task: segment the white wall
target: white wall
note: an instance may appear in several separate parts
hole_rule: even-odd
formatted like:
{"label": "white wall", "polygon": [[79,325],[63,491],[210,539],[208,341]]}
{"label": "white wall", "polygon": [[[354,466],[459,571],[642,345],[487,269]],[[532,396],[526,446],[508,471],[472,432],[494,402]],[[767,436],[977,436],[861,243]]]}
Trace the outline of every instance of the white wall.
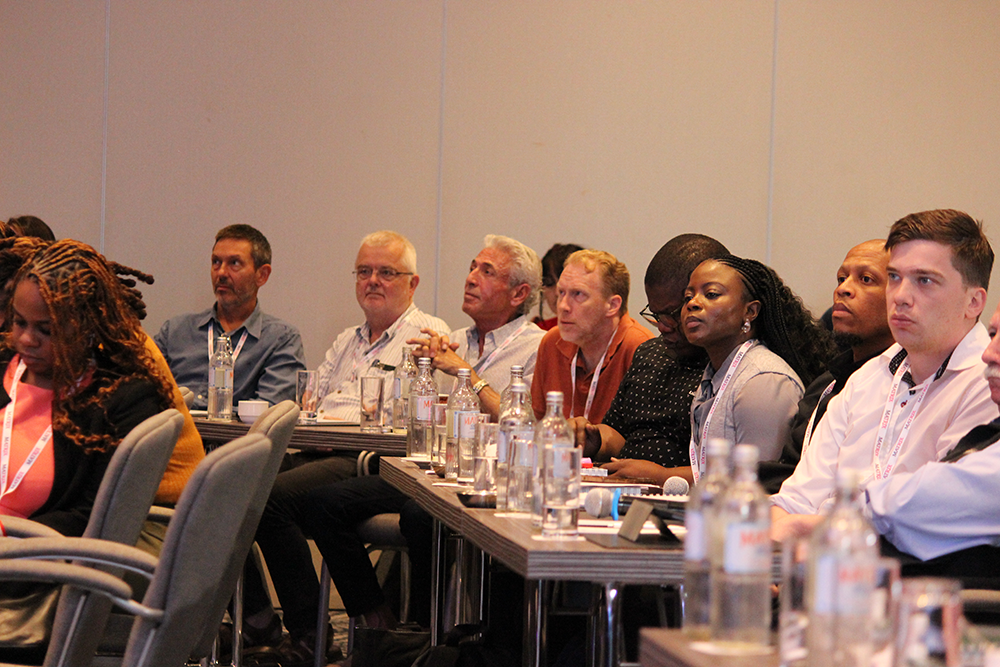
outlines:
{"label": "white wall", "polygon": [[151,332],[173,313],[202,309],[211,303],[207,259],[215,230],[234,221],[254,224],[269,236],[275,251],[274,275],[261,294],[264,308],[301,326],[310,364],[315,366],[337,331],[360,320],[349,271],[361,235],[380,228],[395,228],[415,241],[423,280],[416,301],[458,327],[468,323],[459,306],[464,271],[486,232],[513,235],[542,253],[555,241],[572,241],[613,251],[633,272],[632,312],[642,308],[641,277],[654,250],[674,234],[695,230],[718,237],[736,253],[769,261],[818,313],[829,304],[835,269],[851,244],[884,234],[891,222],[911,211],[947,206],[962,208],[985,221],[991,237],[1000,223],[1000,196],[997,192],[1000,5],[993,2],[728,0],[717,2],[659,0],[654,2],[445,0],[125,2],[118,0],[0,2],[0,217],[32,213],[46,219],[58,232],[100,246],[109,257],[154,273],[158,282],[146,290]]}

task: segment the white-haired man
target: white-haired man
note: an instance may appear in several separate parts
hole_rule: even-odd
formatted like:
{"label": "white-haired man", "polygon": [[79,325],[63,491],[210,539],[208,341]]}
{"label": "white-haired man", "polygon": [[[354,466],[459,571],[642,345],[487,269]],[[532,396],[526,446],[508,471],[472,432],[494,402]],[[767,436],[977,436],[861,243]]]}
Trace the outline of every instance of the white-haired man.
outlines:
{"label": "white-haired man", "polygon": [[412,301],[420,279],[417,272],[415,248],[407,238],[393,231],[379,231],[368,235],[362,240],[353,271],[358,302],[365,316],[363,324],[346,328],[336,339],[319,368],[319,383],[317,392],[320,397],[319,412],[322,417],[356,422],[360,417],[359,376],[391,377],[396,366],[408,350],[405,342],[425,328],[448,327],[442,319],[423,313]]}
{"label": "white-haired man", "polygon": [[541,264],[535,252],[514,239],[497,235],[487,235],[484,239],[484,247],[472,261],[465,285],[462,310],[473,319],[473,325],[445,335],[442,329],[424,329],[425,338],[414,338],[410,342],[419,346],[415,354],[432,358],[432,367],[454,377],[462,367],[470,369],[473,387],[479,397],[481,410],[496,419],[500,401],[499,391],[508,383],[510,365],[523,364],[525,384],[531,385],[538,346],[545,332],[531,322],[528,315],[538,296],[541,283]]}
{"label": "white-haired man", "polygon": [[[382,230],[368,235],[362,239],[353,270],[357,300],[365,316],[364,323],[346,329],[337,337],[319,368],[318,395],[322,397],[318,412],[329,418],[357,421],[360,415],[359,376],[374,375],[389,378],[408,350],[405,341],[427,327],[442,328],[447,326],[443,320],[424,313],[413,304],[413,297],[419,282],[414,246],[407,238],[395,232]],[[314,489],[353,476],[356,470],[356,457],[301,451],[286,456],[282,471],[277,477],[259,525],[256,538],[274,580],[286,580],[302,568],[311,568],[311,557],[306,538],[295,516],[286,510],[288,503]],[[280,638],[281,623],[274,611],[260,579],[248,568],[246,580],[246,616],[245,631],[249,644],[272,643]],[[283,600],[286,618],[294,620],[301,608]],[[307,612],[312,618],[316,614],[312,609]]]}
{"label": "white-haired man", "polygon": [[[541,264],[534,251],[513,239],[492,235],[485,237],[484,247],[471,263],[464,290],[463,311],[473,319],[473,326],[445,335],[446,327],[424,327],[424,337],[416,336],[408,342],[420,346],[415,354],[433,357],[433,368],[454,376],[460,368],[469,368],[483,411],[496,415],[500,397],[496,390],[508,380],[511,364],[524,365],[526,380],[530,382],[539,340],[545,333],[527,318],[541,285]],[[363,542],[355,531],[358,523],[377,514],[401,511],[409,498],[372,474],[322,484],[301,495],[285,497],[276,509],[281,519],[300,527],[313,539],[329,565],[332,578],[350,616],[364,616],[368,627],[394,627],[397,620],[386,604]],[[279,567],[270,566],[274,586],[283,607],[283,621],[290,634],[277,648],[281,664],[307,663],[312,660],[319,583],[306,553],[291,561],[286,546],[274,545],[283,562]],[[413,576],[411,580],[415,619],[426,624],[429,615],[430,547],[410,545]],[[401,514],[400,527],[409,536],[412,527]]]}

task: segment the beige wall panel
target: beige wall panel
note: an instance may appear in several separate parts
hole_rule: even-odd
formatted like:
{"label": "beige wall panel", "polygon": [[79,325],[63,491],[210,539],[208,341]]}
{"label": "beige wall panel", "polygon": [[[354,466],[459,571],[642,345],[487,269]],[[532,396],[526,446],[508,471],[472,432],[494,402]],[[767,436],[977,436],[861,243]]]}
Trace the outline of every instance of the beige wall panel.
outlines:
{"label": "beige wall panel", "polygon": [[58,236],[75,237],[97,246],[100,242],[101,176],[105,23],[105,3],[100,0],[82,0],[78,2],[24,2],[5,0],[0,1],[0,112],[0,218],[29,214],[36,215],[49,223]]}
{"label": "beige wall panel", "polygon": [[[818,313],[830,306],[836,270],[850,246],[868,238],[884,236],[892,222],[911,212],[942,207],[960,208],[983,220],[995,246],[1000,242],[1000,191],[996,186],[1000,139],[997,111],[1000,106],[1000,41],[1000,5],[995,2],[874,2],[860,0],[836,2],[782,2],[779,22],[775,158],[773,264]],[[988,307],[991,311],[998,296],[995,289]]]}
{"label": "beige wall panel", "polygon": [[565,2],[452,2],[447,5],[447,45],[443,159],[442,278],[439,287],[440,314],[453,325],[469,323],[460,311],[462,285],[468,266],[486,232],[512,235],[542,253],[555,241],[570,241],[610,250],[627,263],[633,276],[632,313],[645,305],[641,279],[653,254],[669,237],[694,230],[719,237],[737,252],[758,256],[765,250],[773,4],[768,2],[683,2],[615,3],[573,0]]}
{"label": "beige wall panel", "polygon": [[[109,142],[108,255],[140,265],[158,277],[150,289],[148,330],[156,331],[164,319],[176,313],[203,309],[213,302],[209,279],[209,255],[215,232],[225,224],[244,222],[258,226],[270,239],[274,252],[274,273],[260,294],[265,310],[297,324],[302,329],[309,365],[316,367],[338,331],[362,320],[350,273],[361,235],[389,227],[414,238],[422,267],[434,275],[442,8],[434,2],[178,2],[115,3],[112,20],[111,106]],[[431,310],[432,292],[431,281],[417,293],[418,303]]]}

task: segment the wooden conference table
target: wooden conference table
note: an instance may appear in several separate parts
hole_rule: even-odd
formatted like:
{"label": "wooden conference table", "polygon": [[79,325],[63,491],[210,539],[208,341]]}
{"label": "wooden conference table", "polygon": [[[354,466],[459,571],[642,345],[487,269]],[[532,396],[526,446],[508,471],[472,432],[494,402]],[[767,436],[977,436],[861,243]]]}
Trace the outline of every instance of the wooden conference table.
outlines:
{"label": "wooden conference table", "polygon": [[[321,423],[313,425],[296,425],[288,448],[318,451],[346,451],[355,452],[366,450],[389,456],[404,456],[406,448],[406,436],[392,433],[361,433],[358,425],[345,425]],[[206,445],[214,445],[226,443],[247,433],[250,426],[237,420],[231,421],[212,421],[200,416],[194,416],[194,424]]]}
{"label": "wooden conference table", "polygon": [[[617,632],[620,585],[625,584],[679,584],[683,577],[683,549],[679,546],[675,548],[644,548],[640,547],[606,548],[585,539],[567,541],[538,539],[529,519],[497,515],[492,509],[467,509],[459,500],[453,487],[433,486],[440,479],[428,475],[413,462],[397,458],[382,457],[379,474],[389,483],[413,499],[439,522],[524,578],[526,583],[524,624],[525,636],[523,665],[534,667],[544,664],[545,589],[544,582],[561,580],[584,581],[603,587],[605,603],[599,621],[600,631],[588,639],[596,648],[595,663],[611,667],[620,663],[622,649]],[[437,585],[431,588],[437,596]]]}

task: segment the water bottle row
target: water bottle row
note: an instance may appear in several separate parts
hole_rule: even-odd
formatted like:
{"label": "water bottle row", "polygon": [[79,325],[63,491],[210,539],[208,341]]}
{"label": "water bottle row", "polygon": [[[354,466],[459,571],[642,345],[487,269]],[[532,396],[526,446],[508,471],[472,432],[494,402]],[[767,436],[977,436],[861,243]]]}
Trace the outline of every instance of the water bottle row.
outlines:
{"label": "water bottle row", "polygon": [[471,483],[475,492],[496,493],[496,511],[530,516],[548,539],[577,536],[580,486],[581,450],[575,447],[572,429],[563,415],[563,396],[561,392],[549,392],[546,397],[546,416],[536,424],[527,385],[523,383],[523,367],[511,367],[511,383],[501,396],[499,424],[489,424],[488,415],[479,413],[479,401],[472,388],[468,370],[459,371],[458,381],[446,405],[438,404],[438,395],[431,375],[429,359],[419,359],[417,377],[410,382],[407,456],[432,460],[444,466],[445,479]]}
{"label": "water bottle row", "polygon": [[[756,446],[739,445],[731,451],[729,442],[712,439],[707,444],[707,471],[690,494],[686,513],[684,601],[684,631],[694,639],[710,641],[724,649],[744,652],[762,649],[771,643],[773,545],[770,538],[770,504],[755,475],[758,457]],[[858,500],[859,479],[855,473],[846,471],[838,476],[838,491],[832,508],[807,542],[791,542],[786,548],[781,599],[780,637],[782,664],[838,667],[868,665],[876,645],[879,626],[871,621],[879,560],[876,535],[862,513]]]}

